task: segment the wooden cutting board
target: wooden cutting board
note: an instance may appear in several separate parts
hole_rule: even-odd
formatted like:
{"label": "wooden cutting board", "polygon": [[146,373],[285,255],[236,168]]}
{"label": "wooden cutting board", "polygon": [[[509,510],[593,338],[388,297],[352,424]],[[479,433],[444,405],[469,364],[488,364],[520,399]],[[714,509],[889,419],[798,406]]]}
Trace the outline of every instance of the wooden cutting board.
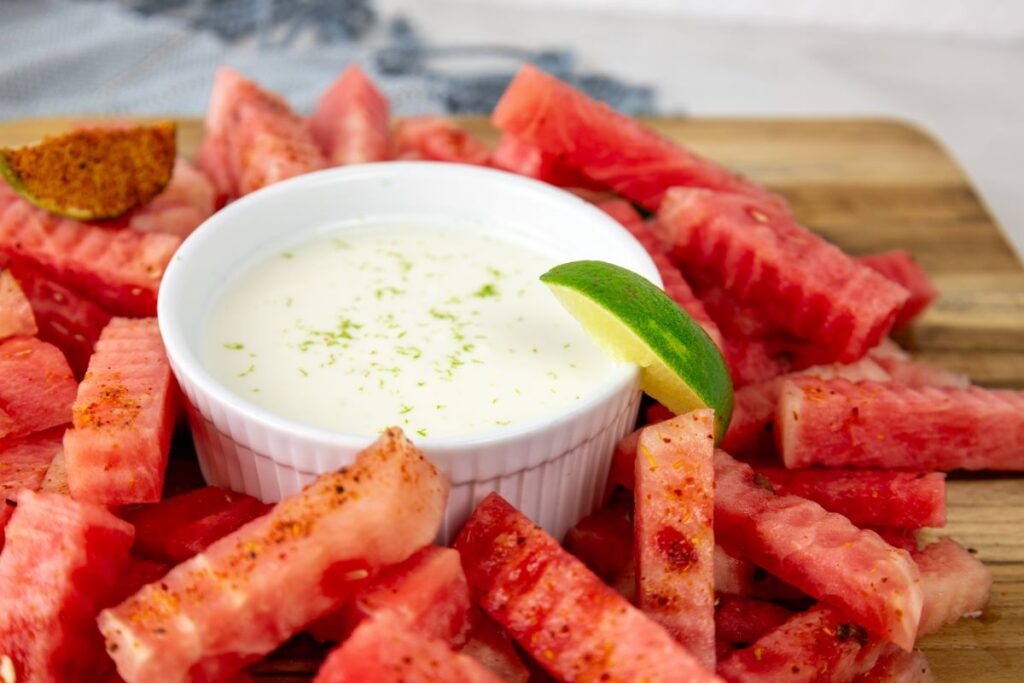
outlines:
{"label": "wooden cutting board", "polygon": [[[917,257],[941,291],[940,299],[900,341],[922,359],[972,375],[977,384],[1024,389],[1024,270],[961,170],[937,141],[913,126],[897,121],[864,119],[650,119],[649,124],[703,154],[763,182],[788,198],[799,220],[855,255],[905,247]],[[939,682],[1020,683],[1024,678],[1024,476],[956,475],[949,484],[949,526],[928,536],[950,535],[974,550],[993,572],[995,583],[991,604],[980,620],[964,620],[921,642]],[[260,680],[287,681],[309,680],[324,649],[300,637],[252,669]],[[70,127],[69,119],[35,119],[0,123],[0,146],[23,144]],[[179,144],[184,154],[193,155],[202,131],[198,120],[181,121]],[[497,137],[484,118],[469,118],[462,121],[472,131],[491,141]]]}

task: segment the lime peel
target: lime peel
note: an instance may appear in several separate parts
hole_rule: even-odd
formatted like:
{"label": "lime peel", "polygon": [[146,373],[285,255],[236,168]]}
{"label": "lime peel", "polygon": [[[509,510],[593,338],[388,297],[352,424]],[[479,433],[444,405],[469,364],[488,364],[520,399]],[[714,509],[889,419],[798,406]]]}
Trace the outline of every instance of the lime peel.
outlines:
{"label": "lime peel", "polygon": [[599,346],[612,357],[639,366],[641,389],[679,415],[705,406],[714,409],[716,438],[720,440],[730,422],[733,405],[733,390],[731,376],[719,349],[701,327],[665,293],[643,277],[627,269],[602,261],[576,261],[555,266],[540,278],[552,291],[567,310],[576,317]]}

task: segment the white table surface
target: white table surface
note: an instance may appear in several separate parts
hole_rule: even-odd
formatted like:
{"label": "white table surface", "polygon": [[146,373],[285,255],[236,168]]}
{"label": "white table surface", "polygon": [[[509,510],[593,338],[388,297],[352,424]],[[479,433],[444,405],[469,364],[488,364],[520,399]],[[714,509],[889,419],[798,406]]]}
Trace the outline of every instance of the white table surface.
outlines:
{"label": "white table surface", "polygon": [[[399,11],[408,16],[428,42],[436,44],[507,43],[530,47],[568,47],[576,52],[582,66],[654,86],[663,113],[684,112],[695,115],[732,115],[889,116],[908,120],[930,132],[947,147],[967,171],[1020,255],[1024,252],[1024,43],[1019,33],[1021,11],[1004,13],[957,35],[947,35],[951,20],[924,22],[931,31],[907,32],[860,27],[846,30],[821,22],[816,25],[756,20],[747,23],[664,10],[663,3],[643,0],[639,9],[624,0],[616,8],[601,0],[500,1],[490,0],[378,0],[383,14]],[[1018,23],[998,31],[999,16]]]}

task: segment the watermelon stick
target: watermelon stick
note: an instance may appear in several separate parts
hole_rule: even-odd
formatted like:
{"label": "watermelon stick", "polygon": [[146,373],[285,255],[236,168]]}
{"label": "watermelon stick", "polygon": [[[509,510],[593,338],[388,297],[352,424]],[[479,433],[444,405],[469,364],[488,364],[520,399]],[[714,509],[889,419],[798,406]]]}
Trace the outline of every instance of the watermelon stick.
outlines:
{"label": "watermelon stick", "polygon": [[784,201],[764,188],[735,174],[665,138],[636,120],[622,114],[532,65],[524,65],[513,79],[493,112],[492,121],[499,128],[579,169],[592,180],[652,210],[657,210],[666,191],[673,186],[693,186],[747,194],[766,200],[785,212]]}
{"label": "watermelon stick", "polygon": [[719,665],[719,674],[730,683],[815,683],[819,681],[849,682],[857,675],[871,669],[883,653],[893,645],[871,634],[842,615],[838,610],[819,604],[805,612],[796,614],[780,626],[768,632],[749,647],[736,651]]}
{"label": "watermelon stick", "polygon": [[714,505],[714,410],[700,409],[645,428],[641,433],[636,461],[635,526],[637,569],[637,605],[650,617],[664,627],[710,669],[714,669],[715,655],[713,564],[714,537],[712,520]]}
{"label": "watermelon stick", "polygon": [[78,388],[73,409],[73,427],[65,434],[64,443],[69,488],[74,498],[100,503],[108,506],[159,501],[162,493],[171,439],[178,412],[179,396],[155,318],[139,319],[114,318],[103,330],[89,364],[89,370]]}
{"label": "watermelon stick", "polygon": [[461,552],[468,579],[483,609],[502,626],[537,663],[559,680],[660,681],[683,680],[695,683],[721,680],[702,666],[692,654],[672,639],[668,632],[637,609],[588,570],[583,563],[561,548],[558,542],[494,492],[479,505],[459,535],[454,547]]}
{"label": "watermelon stick", "polygon": [[768,479],[779,495],[791,494],[815,501],[827,510],[841,514],[858,526],[890,527],[915,530],[924,527],[941,527],[946,525],[946,495],[945,474],[936,472],[928,473],[915,473],[886,470],[819,469],[791,470],[779,468],[757,468],[757,472]]}
{"label": "watermelon stick", "polygon": [[911,650],[916,636],[922,608],[922,597],[917,568],[906,551],[894,549],[874,533],[858,529],[843,516],[828,512],[814,502],[793,495],[777,495],[766,478],[756,476],[752,468],[735,460],[722,450],[715,454],[715,535],[725,548],[741,548],[744,555],[776,576],[823,602],[835,605],[875,635],[891,640],[906,650]]}
{"label": "watermelon stick", "polygon": [[434,539],[440,526],[447,499],[447,483],[442,474],[394,427],[358,455],[355,465],[321,475],[299,493],[280,501],[271,511],[212,544],[207,550],[172,569],[160,582],[149,584],[119,605],[102,611],[98,620],[109,653],[126,683],[229,680],[249,663],[260,658],[318,618],[338,608],[367,576],[401,561]]}
{"label": "watermelon stick", "polygon": [[889,383],[862,382],[854,383],[841,379],[824,380],[803,378],[784,382],[776,414],[776,439],[787,468],[799,468],[812,466],[903,469],[920,471],[985,470],[1024,471],[1024,391],[945,387],[910,388]]}

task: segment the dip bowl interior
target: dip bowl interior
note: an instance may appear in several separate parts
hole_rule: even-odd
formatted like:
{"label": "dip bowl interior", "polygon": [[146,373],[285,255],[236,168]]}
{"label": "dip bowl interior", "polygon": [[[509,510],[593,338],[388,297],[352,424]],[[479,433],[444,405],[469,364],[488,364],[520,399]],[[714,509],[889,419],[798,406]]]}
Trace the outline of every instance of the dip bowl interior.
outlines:
{"label": "dip bowl interior", "polygon": [[[530,179],[495,170],[464,165],[427,162],[389,162],[332,169],[287,180],[244,197],[215,214],[184,242],[164,274],[158,302],[159,323],[171,366],[181,386],[203,474],[209,483],[238,490],[271,502],[295,492],[320,473],[348,464],[373,438],[328,430],[286,419],[251,402],[224,386],[204,364],[202,349],[207,320],[221,293],[239,274],[269,255],[371,221],[458,222],[552,257],[553,263],[591,258],[625,266],[661,286],[657,271],[646,252],[624,228],[597,208],[570,193]],[[540,524],[558,536],[596,505],[602,491],[614,443],[633,426],[639,402],[636,369],[623,363],[595,390],[550,415],[467,436],[413,439],[449,477],[452,487],[442,538],[451,539],[477,502],[495,490]]]}

